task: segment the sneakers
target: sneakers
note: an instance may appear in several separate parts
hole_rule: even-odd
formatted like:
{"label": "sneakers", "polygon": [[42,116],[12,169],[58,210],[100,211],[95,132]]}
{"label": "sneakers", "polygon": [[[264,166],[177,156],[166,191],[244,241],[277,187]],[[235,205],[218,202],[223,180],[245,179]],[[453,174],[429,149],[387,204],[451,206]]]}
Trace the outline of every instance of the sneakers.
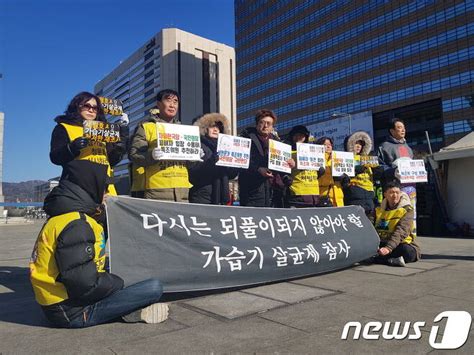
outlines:
{"label": "sneakers", "polygon": [[164,322],[168,317],[169,312],[169,308],[167,303],[156,303],[147,307],[140,309],[122,317],[123,320],[130,323],[143,322],[150,324],[154,324]]}
{"label": "sneakers", "polygon": [[403,256],[402,256],[395,258],[391,258],[387,259],[387,264],[391,266],[396,266],[405,267],[406,264],[404,259]]}

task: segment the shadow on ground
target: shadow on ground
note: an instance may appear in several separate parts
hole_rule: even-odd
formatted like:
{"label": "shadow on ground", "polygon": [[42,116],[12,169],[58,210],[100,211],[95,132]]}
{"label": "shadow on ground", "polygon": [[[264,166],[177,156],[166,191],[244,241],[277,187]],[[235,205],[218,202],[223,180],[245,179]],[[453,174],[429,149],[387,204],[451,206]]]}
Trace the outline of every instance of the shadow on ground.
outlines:
{"label": "shadow on ground", "polygon": [[425,260],[434,260],[438,259],[455,260],[459,260],[474,261],[474,256],[468,255],[452,255],[432,254],[426,254],[422,253],[422,259]]}
{"label": "shadow on ground", "polygon": [[47,328],[48,324],[34,298],[34,294],[29,279],[29,268],[21,267],[0,266],[0,286],[2,289],[2,293],[0,293],[0,303],[3,307],[0,307],[0,321],[33,326],[43,326]]}

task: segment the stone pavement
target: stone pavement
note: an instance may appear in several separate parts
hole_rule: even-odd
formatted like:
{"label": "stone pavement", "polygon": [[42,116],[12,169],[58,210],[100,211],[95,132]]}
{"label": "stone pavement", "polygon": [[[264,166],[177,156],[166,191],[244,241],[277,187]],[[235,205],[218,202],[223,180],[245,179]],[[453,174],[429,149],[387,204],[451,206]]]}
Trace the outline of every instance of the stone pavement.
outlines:
{"label": "stone pavement", "polygon": [[[432,348],[428,340],[432,325],[440,325],[440,335],[446,322],[433,323],[435,316],[444,311],[466,311],[474,316],[474,239],[419,237],[423,253],[423,261],[401,268],[378,265],[358,266],[328,274],[230,292],[176,300],[170,305],[170,319],[158,325],[114,323],[78,330],[56,329],[49,328],[35,302],[28,278],[28,260],[35,238],[41,227],[41,222],[28,225],[0,225],[0,354],[21,353],[115,353],[119,354],[154,353],[306,353],[417,353],[442,352]],[[352,330],[349,340],[340,340],[344,325],[350,321],[359,321],[363,326],[372,321],[408,322],[423,321],[427,324],[421,330],[421,340],[354,340]],[[471,324],[469,337],[465,345],[452,353],[474,354],[474,332]],[[409,334],[415,333],[412,326]]]}

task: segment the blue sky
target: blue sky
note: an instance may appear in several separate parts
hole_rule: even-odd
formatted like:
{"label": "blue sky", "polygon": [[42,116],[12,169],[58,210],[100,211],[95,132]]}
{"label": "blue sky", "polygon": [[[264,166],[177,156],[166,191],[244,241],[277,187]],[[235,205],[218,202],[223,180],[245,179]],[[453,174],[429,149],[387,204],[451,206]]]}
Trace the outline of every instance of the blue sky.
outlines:
{"label": "blue sky", "polygon": [[95,84],[139,47],[163,28],[175,27],[234,47],[234,19],[233,0],[175,0],[171,1],[155,0],[0,0],[0,72],[4,76],[0,81],[0,111],[5,113],[3,164],[3,182],[17,182],[36,179],[45,180],[60,175],[61,168],[52,164],[49,159],[49,145],[55,117],[63,112],[71,98],[82,90],[92,91]]}

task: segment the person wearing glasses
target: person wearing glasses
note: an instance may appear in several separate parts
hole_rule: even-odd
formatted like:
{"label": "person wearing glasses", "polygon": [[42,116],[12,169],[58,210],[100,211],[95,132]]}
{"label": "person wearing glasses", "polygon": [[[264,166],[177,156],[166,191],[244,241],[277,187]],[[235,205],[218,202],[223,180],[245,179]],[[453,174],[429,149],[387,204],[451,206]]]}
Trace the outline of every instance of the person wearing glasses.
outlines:
{"label": "person wearing glasses", "polygon": [[107,166],[109,181],[107,193],[111,195],[117,195],[116,191],[112,181],[112,172],[111,168],[121,161],[124,153],[126,152],[126,144],[128,137],[128,116],[124,113],[120,120],[120,141],[115,143],[95,142],[91,141],[83,136],[83,122],[87,120],[106,121],[102,106],[98,97],[92,93],[86,92],[81,92],[74,97],[70,102],[64,114],[56,117],[55,120],[57,124],[52,133],[50,149],[50,159],[52,163],[63,167],[61,180],[69,178],[71,169],[75,170],[79,169],[85,173],[98,170],[103,166]]}
{"label": "person wearing glasses", "polygon": [[[241,136],[247,138],[251,138],[251,147],[249,168],[241,171],[239,175],[239,193],[241,206],[262,207],[270,207],[276,205],[276,197],[273,192],[277,189],[281,190],[285,189],[285,181],[290,182],[290,179],[285,175],[274,172],[268,169],[269,139],[280,141],[274,130],[274,124],[276,123],[277,117],[273,111],[266,109],[262,109],[257,111],[255,119],[256,127],[248,127],[241,132]],[[291,158],[289,162],[291,169],[295,164]]]}

